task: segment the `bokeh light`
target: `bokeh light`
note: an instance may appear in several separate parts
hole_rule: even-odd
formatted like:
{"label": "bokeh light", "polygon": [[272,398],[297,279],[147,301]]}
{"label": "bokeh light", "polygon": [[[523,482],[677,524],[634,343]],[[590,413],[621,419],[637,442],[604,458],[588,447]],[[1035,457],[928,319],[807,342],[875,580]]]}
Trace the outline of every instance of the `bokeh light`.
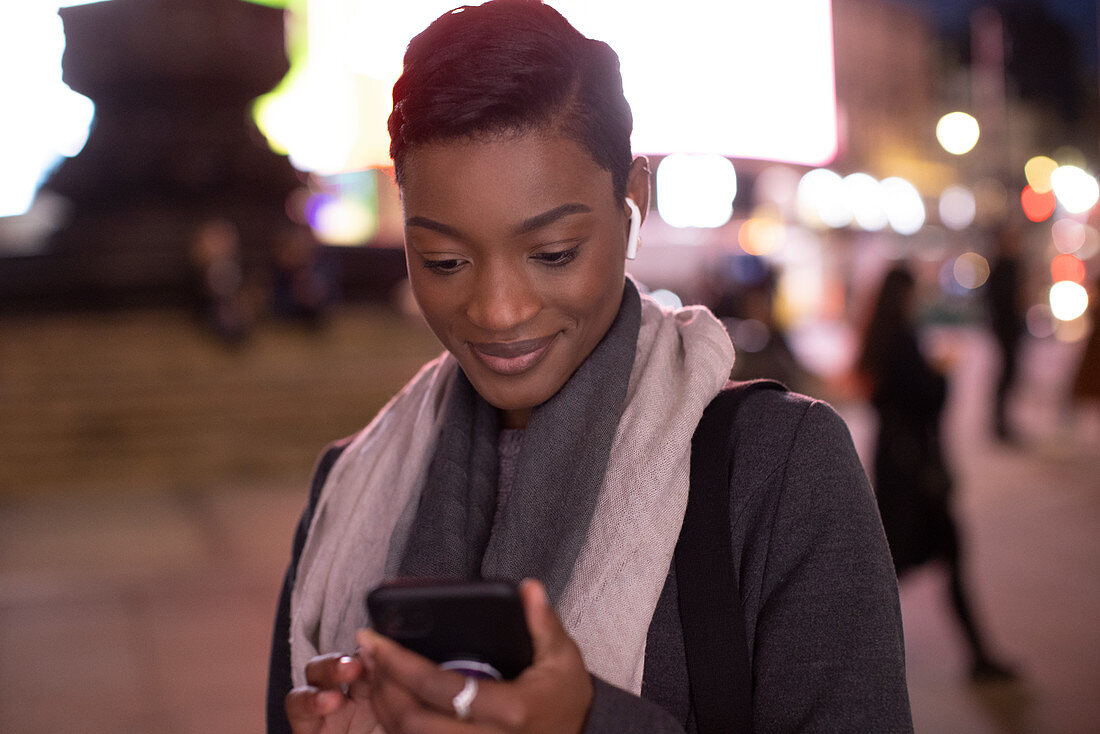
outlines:
{"label": "bokeh light", "polygon": [[1063,218],[1054,222],[1051,228],[1052,241],[1056,249],[1062,254],[1071,254],[1079,251],[1086,244],[1087,234],[1085,225],[1073,219]]}
{"label": "bokeh light", "polygon": [[972,290],[979,288],[987,281],[990,273],[990,266],[986,258],[976,252],[967,252],[956,258],[952,267],[952,273],[956,282],[965,289]]}
{"label": "bokeh light", "polygon": [[867,231],[880,231],[888,225],[888,219],[885,206],[885,198],[878,181],[866,173],[853,173],[843,178],[845,196],[855,224],[860,228]]}
{"label": "bokeh light", "polygon": [[[312,229],[320,242],[331,245],[352,246],[362,245],[377,235],[380,223],[378,203],[377,172],[372,170],[329,177],[312,176],[310,190],[296,193],[288,203],[288,209],[292,219],[305,221]],[[294,209],[302,208],[300,216]]]}
{"label": "bokeh light", "polygon": [[1038,193],[1043,194],[1052,190],[1051,176],[1058,167],[1058,163],[1052,158],[1045,156],[1035,156],[1028,160],[1025,166],[1025,176],[1028,184]]}
{"label": "bokeh light", "polygon": [[798,215],[801,221],[808,226],[837,228],[844,227],[851,223],[852,215],[845,194],[843,180],[838,174],[829,169],[819,168],[807,172],[799,181],[796,197]]}
{"label": "bokeh light", "polygon": [[1052,284],[1049,293],[1049,300],[1051,312],[1055,318],[1061,321],[1071,321],[1078,318],[1086,312],[1089,302],[1087,290],[1080,284],[1066,279]]}
{"label": "bokeh light", "polygon": [[310,224],[319,240],[326,244],[348,246],[360,245],[370,239],[377,228],[377,220],[373,212],[363,203],[348,197],[321,195],[311,209]]}
{"label": "bokeh light", "polygon": [[950,229],[958,231],[965,229],[974,221],[977,210],[977,204],[974,194],[965,186],[954,184],[945,188],[940,195],[938,208],[941,222]]}
{"label": "bokeh light", "polygon": [[[826,284],[820,261],[807,253],[799,254],[798,267],[793,264],[781,272],[777,287],[776,300],[776,316],[788,323],[792,323],[804,318],[809,314],[818,313],[824,301]],[[791,248],[797,250],[799,246],[795,245]]]}
{"label": "bokeh light", "polygon": [[737,181],[735,169],[731,161],[723,156],[696,154],[673,154],[662,159],[657,167],[656,178],[657,208],[662,219],[670,225],[681,228],[688,227],[713,228],[726,224],[732,216],[733,201],[737,192]]}
{"label": "bokeh light", "polygon": [[770,329],[762,322],[756,319],[730,319],[727,327],[734,345],[740,352],[757,353],[764,349],[770,340]]}
{"label": "bokeh light", "polygon": [[1031,222],[1041,222],[1049,218],[1054,212],[1058,202],[1053,192],[1039,193],[1032,189],[1030,185],[1026,185],[1022,191],[1020,199],[1022,208],[1025,215]]}
{"label": "bokeh light", "polygon": [[773,254],[781,248],[784,238],[785,228],[782,223],[774,218],[766,216],[758,216],[746,220],[738,230],[738,243],[745,252],[751,255],[761,256]]}
{"label": "bokeh light", "polygon": [[1054,317],[1048,304],[1040,303],[1032,306],[1026,311],[1025,318],[1025,322],[1027,330],[1032,336],[1042,339],[1050,337],[1054,334]]}
{"label": "bokeh light", "polygon": [[1061,254],[1052,259],[1051,267],[1052,281],[1056,282],[1063,281],[1071,281],[1076,283],[1083,284],[1086,276],[1086,268],[1083,261],[1071,254]]}
{"label": "bokeh light", "polygon": [[976,118],[966,113],[957,111],[944,115],[938,122],[936,128],[936,136],[942,147],[947,151],[956,155],[962,155],[970,151],[976,144],[980,136],[980,128]]}
{"label": "bokeh light", "polygon": [[1085,234],[1085,240],[1083,245],[1075,254],[1083,260],[1089,261],[1094,257],[1100,255],[1100,231],[1091,225],[1085,224],[1083,226]]}
{"label": "bokeh light", "polygon": [[1055,170],[1051,175],[1051,182],[1053,191],[1059,203],[1068,211],[1072,213],[1083,213],[1089,211],[1100,199],[1100,185],[1094,177],[1079,167],[1071,165],[1064,165]]}
{"label": "bokeh light", "polygon": [[903,235],[912,235],[919,231],[924,224],[926,217],[925,207],[920,193],[912,183],[900,177],[888,177],[880,183],[884,207],[888,222],[892,229],[896,232]]}

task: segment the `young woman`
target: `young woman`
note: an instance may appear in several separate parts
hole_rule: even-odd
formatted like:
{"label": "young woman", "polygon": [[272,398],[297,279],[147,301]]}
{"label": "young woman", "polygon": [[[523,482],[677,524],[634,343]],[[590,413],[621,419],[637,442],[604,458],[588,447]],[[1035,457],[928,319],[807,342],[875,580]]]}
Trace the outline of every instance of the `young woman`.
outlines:
{"label": "young woman", "polygon": [[[631,113],[622,92],[617,57],[606,44],[583,37],[555,11],[534,0],[498,0],[444,14],[409,44],[390,119],[391,149],[403,202],[409,276],[418,304],[447,352],[424,368],[363,431],[323,454],[297,536],[276,623],[269,694],[269,732],[676,732],[695,731],[673,557],[687,502],[692,438],[704,410],[726,383],[735,355],[722,325],[702,307],[669,312],[639,293],[624,268],[650,200],[647,162],[630,154]],[[727,621],[745,628],[752,674],[751,716],[758,730],[910,731],[896,583],[874,501],[843,423],[827,405],[787,392],[761,390],[747,397],[738,414],[734,453],[729,492],[731,548],[745,617]],[[534,663],[514,680],[470,683],[371,631],[362,600],[371,587],[392,576],[510,579],[519,583],[534,649]]]}

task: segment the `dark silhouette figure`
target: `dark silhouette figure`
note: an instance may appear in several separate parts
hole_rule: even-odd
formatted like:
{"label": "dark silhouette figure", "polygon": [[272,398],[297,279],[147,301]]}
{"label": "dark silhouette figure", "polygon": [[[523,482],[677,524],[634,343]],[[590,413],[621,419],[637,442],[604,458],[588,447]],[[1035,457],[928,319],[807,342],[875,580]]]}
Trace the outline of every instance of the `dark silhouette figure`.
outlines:
{"label": "dark silhouette figure", "polygon": [[318,245],[306,228],[286,228],[277,235],[274,253],[272,288],[272,309],[279,318],[296,320],[311,327],[322,327],[332,296],[331,279],[324,266]]}
{"label": "dark silhouette figure", "polygon": [[796,392],[813,395],[821,392],[821,382],[802,365],[791,347],[784,329],[776,315],[775,306],[778,278],[777,270],[761,257],[740,254],[721,263],[708,274],[710,288],[713,293],[710,304],[714,313],[725,325],[738,351],[731,378],[737,380],[767,378],[777,380]]}
{"label": "dark silhouette figure", "polygon": [[1068,408],[1071,416],[1075,409],[1084,429],[1084,421],[1091,416],[1094,420],[1092,425],[1097,426],[1095,419],[1100,417],[1100,276],[1093,283],[1089,295],[1092,329],[1084,347],[1071,388],[1069,404]]}
{"label": "dark silhouette figure", "polygon": [[1074,381],[1072,391],[1073,396],[1079,400],[1100,400],[1100,277],[1097,277],[1091,289],[1090,298],[1093,327],[1080,360]]}
{"label": "dark silhouette figure", "polygon": [[1014,673],[991,657],[980,634],[969,603],[962,574],[960,537],[951,512],[952,477],[942,452],[939,423],[946,398],[946,379],[922,356],[913,313],[916,280],[904,266],[887,273],[865,333],[859,367],[871,390],[871,401],[879,417],[873,473],[877,501],[898,576],[929,561],[941,561],[948,567],[950,600],[972,653],[971,675],[975,681],[1012,679]]}
{"label": "dark silhouette figure", "polygon": [[993,423],[994,434],[1000,441],[1012,441],[1013,435],[1007,416],[1007,400],[1017,378],[1018,352],[1025,321],[1020,294],[1019,234],[1014,228],[1004,227],[996,232],[996,252],[987,284],[988,301],[992,332],[1002,354],[1001,367],[995,391]]}
{"label": "dark silhouette figure", "polygon": [[203,224],[194,235],[191,252],[194,279],[196,283],[196,298],[201,317],[226,344],[237,345],[245,339],[252,326],[254,310],[249,302],[241,260],[239,236],[233,223],[225,219],[213,219]]}

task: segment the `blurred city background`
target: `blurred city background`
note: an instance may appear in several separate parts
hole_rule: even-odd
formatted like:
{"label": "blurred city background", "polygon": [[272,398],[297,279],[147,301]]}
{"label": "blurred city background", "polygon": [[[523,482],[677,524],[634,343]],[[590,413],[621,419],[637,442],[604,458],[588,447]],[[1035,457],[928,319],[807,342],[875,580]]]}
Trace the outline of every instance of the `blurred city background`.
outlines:
{"label": "blurred city background", "polygon": [[[389,93],[407,40],[453,3],[434,0],[108,0],[86,3],[39,0],[0,5],[0,561],[0,732],[240,732],[261,730],[267,647],[277,590],[313,462],[324,443],[358,430],[439,346],[419,318],[405,281],[400,207],[386,152]],[[682,0],[669,4],[562,0],[551,3],[585,33],[616,48],[636,122],[633,148],[650,157],[655,194],[632,275],[667,303],[706,303],[724,320],[739,350],[735,377],[773,376],[838,407],[869,467],[876,417],[855,367],[863,327],[884,272],[902,261],[916,274],[923,347],[950,379],[944,429],[970,592],[991,646],[1018,674],[1014,681],[974,684],[940,570],[930,565],[904,577],[901,587],[911,693],[918,732],[1094,732],[1100,729],[1100,371],[1095,344],[1100,256],[1100,91],[1098,9],[1094,0]],[[1019,339],[1002,339],[995,273],[1010,264]],[[999,414],[998,383],[1008,362],[1014,365]]]}

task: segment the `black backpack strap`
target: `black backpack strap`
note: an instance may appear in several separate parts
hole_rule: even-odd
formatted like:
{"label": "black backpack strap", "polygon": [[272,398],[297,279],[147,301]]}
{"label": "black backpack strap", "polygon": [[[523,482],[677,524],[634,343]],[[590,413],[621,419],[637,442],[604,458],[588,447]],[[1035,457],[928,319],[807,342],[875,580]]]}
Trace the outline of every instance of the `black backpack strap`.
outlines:
{"label": "black backpack strap", "polygon": [[746,382],[729,382],[705,410],[692,439],[689,500],[674,557],[679,603],[693,710],[699,734],[752,731],[752,679],[741,596],[731,550],[730,485],[733,469],[733,438],[736,412],[753,389],[787,389],[771,379]]}

